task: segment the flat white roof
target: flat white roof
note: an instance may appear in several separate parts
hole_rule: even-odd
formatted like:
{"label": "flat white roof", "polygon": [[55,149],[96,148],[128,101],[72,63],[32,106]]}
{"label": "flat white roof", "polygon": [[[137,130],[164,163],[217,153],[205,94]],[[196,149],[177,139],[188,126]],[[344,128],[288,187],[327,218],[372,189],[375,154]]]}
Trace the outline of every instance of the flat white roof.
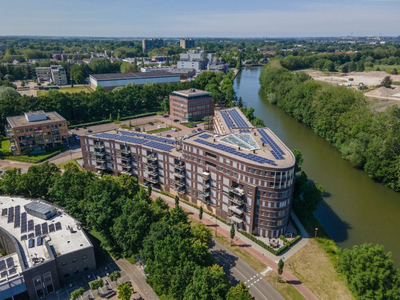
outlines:
{"label": "flat white roof", "polygon": [[[17,241],[22,245],[21,249],[25,254],[25,263],[28,268],[49,260],[51,256],[46,246],[46,241],[54,250],[53,256],[59,256],[92,246],[92,245],[82,229],[77,228],[79,223],[65,212],[58,209],[58,214],[47,220],[42,219],[31,215],[26,212],[24,206],[35,201],[17,197],[0,197],[0,226],[14,236]],[[19,205],[20,213],[20,221],[18,225],[16,209]],[[15,212],[11,222],[9,216],[11,206]],[[25,226],[22,215],[26,213],[26,232],[24,226]],[[34,239],[34,247],[29,247],[30,239]],[[42,239],[42,244],[38,246],[38,239],[39,235]],[[7,214],[3,214],[7,209]]]}

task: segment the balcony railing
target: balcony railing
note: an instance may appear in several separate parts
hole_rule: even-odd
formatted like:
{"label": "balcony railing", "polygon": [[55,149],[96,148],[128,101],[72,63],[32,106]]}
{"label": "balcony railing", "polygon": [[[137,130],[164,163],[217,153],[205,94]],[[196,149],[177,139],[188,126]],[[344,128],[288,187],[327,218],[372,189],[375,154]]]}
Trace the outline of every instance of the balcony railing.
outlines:
{"label": "balcony railing", "polygon": [[124,148],[121,148],[121,153],[124,154],[130,154],[130,149],[127,149],[126,147],[122,147]]}
{"label": "balcony railing", "polygon": [[228,216],[228,220],[229,219],[233,222],[237,224],[239,224],[243,223],[243,220],[233,215],[232,216]]}
{"label": "balcony railing", "polygon": [[145,179],[145,180],[149,182],[154,184],[158,184],[159,182],[158,178],[150,177]]}
{"label": "balcony railing", "polygon": [[107,168],[106,165],[102,164],[97,164],[96,167],[96,169],[102,169],[103,170]]}
{"label": "balcony railing", "polygon": [[243,199],[238,198],[234,197],[229,197],[228,196],[229,200],[238,205],[242,205],[244,203]]}
{"label": "balcony railing", "polygon": [[122,169],[121,174],[132,175],[132,171],[124,170],[123,171]]}
{"label": "balcony railing", "polygon": [[208,172],[203,172],[203,179],[206,180],[210,179],[210,173]]}
{"label": "balcony railing", "polygon": [[180,170],[184,170],[185,169],[185,165],[183,164],[175,164],[175,168]]}
{"label": "balcony railing", "polygon": [[176,185],[181,186],[185,186],[186,184],[187,183],[183,180],[184,181],[180,180],[176,180],[174,181]]}
{"label": "balcony railing", "polygon": [[94,148],[97,149],[104,149],[105,148],[104,144],[103,144],[98,143],[94,145]]}
{"label": "balcony railing", "polygon": [[244,196],[244,190],[242,188],[238,187],[234,187],[232,186],[229,191],[230,192],[234,193],[235,194],[240,196]]}
{"label": "balcony railing", "polygon": [[96,158],[97,163],[98,162],[105,163],[106,162],[106,158],[104,157],[100,157]]}
{"label": "balcony railing", "polygon": [[240,207],[233,205],[234,206],[230,206],[228,207],[230,211],[231,211],[240,216],[244,215],[243,214],[243,209],[240,208]]}
{"label": "balcony railing", "polygon": [[181,178],[185,178],[185,172],[175,172],[175,174],[173,174],[177,177]]}

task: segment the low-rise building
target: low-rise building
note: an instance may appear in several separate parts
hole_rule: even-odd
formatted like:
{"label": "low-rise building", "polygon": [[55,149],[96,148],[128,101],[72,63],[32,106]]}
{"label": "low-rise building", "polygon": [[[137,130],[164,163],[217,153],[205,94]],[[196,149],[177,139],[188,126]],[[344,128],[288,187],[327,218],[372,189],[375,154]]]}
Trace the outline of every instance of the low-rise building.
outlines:
{"label": "low-rise building", "polygon": [[187,90],[174,91],[169,97],[170,101],[170,115],[174,118],[179,119],[183,121],[188,121],[201,120],[205,117],[214,115],[214,99],[209,92],[197,89],[192,88]]}
{"label": "low-rise building", "polygon": [[180,78],[179,74],[175,74],[164,71],[155,71],[153,72],[146,72],[124,73],[97,74],[90,75],[90,84],[93,89],[95,89],[100,85],[106,90],[111,90],[119,86],[124,86],[129,83],[141,85],[148,83],[156,83],[160,84],[171,83],[176,83],[180,82]]}
{"label": "low-rise building", "polygon": [[239,109],[234,108],[218,111],[215,116],[215,123],[218,123],[218,133],[205,131],[190,135],[181,141],[174,139],[144,133],[119,130],[81,136],[81,147],[85,168],[91,171],[116,175],[125,174],[136,176],[140,183],[157,187],[203,208],[250,234],[255,234],[265,237],[278,237],[286,232],[292,203],[295,158],[293,154],[270,129],[249,127],[250,123]]}
{"label": "low-rise building", "polygon": [[35,112],[28,112],[23,115],[8,117],[6,119],[8,124],[5,131],[10,141],[13,153],[18,155],[45,152],[46,148],[56,147],[68,143],[68,132],[67,121],[60,115],[56,112],[51,112],[37,111]]}
{"label": "low-rise building", "polygon": [[181,48],[186,49],[193,48],[195,43],[194,44],[194,40],[190,38],[184,38],[186,39],[181,39],[180,42],[180,47],[183,47]]}
{"label": "low-rise building", "polygon": [[44,201],[37,201],[16,197],[0,197],[1,214],[0,219],[0,248],[7,255],[0,257],[0,299],[29,299],[33,300],[40,299],[53,294],[61,288],[61,284],[79,275],[88,274],[96,270],[96,264],[93,246],[83,230],[80,223],[71,217],[62,209]]}
{"label": "low-rise building", "polygon": [[188,50],[187,53],[181,53],[180,55],[180,59],[177,63],[177,67],[180,68],[193,68],[197,71],[195,72],[200,72],[201,70],[205,70],[207,65],[208,60],[205,58],[205,54],[204,51],[200,50],[196,49],[198,50]]}
{"label": "low-rise building", "polygon": [[60,65],[52,65],[49,67],[37,67],[36,70],[36,76],[38,80],[45,81],[49,81],[58,85],[65,85],[68,83],[67,80],[65,68]]}

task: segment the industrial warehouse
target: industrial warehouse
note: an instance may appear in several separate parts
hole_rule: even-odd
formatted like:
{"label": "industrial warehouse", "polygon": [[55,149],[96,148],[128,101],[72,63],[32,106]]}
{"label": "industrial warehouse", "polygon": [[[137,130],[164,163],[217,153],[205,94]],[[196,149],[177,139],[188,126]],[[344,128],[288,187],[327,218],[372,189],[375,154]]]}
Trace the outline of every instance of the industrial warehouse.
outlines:
{"label": "industrial warehouse", "polygon": [[116,175],[126,174],[138,177],[139,182],[159,188],[206,209],[246,232],[264,237],[276,237],[285,233],[288,225],[292,201],[295,159],[293,154],[269,128],[254,128],[238,108],[232,108],[216,111],[214,117],[214,132],[199,132],[180,140],[143,133],[123,130],[117,130],[81,136],[82,151],[85,168],[91,171]]}
{"label": "industrial warehouse", "polygon": [[89,273],[96,269],[95,256],[93,246],[81,227],[80,223],[67,214],[62,208],[54,206],[42,200],[38,201],[15,197],[0,197],[1,218],[0,227],[0,247],[5,256],[0,257],[0,299],[39,299],[52,294],[61,287],[63,282],[75,276]]}

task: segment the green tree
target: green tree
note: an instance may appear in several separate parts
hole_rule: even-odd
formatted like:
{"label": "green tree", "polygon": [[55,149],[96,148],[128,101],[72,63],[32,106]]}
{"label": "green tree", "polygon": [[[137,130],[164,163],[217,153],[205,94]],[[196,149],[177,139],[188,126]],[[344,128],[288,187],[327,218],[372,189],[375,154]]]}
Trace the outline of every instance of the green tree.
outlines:
{"label": "green tree", "polygon": [[365,70],[365,66],[363,61],[359,61],[358,63],[357,61],[357,72],[363,72]]}
{"label": "green tree", "polygon": [[303,159],[301,150],[295,149],[291,151],[294,154],[295,158],[295,164],[294,173],[296,174],[302,171],[301,168],[302,165],[304,160]]}
{"label": "green tree", "polygon": [[102,288],[104,285],[104,283],[102,279],[97,279],[99,280],[92,281],[89,285],[91,290],[97,290],[99,293],[99,288]]}
{"label": "green tree", "polygon": [[204,207],[200,206],[199,211],[199,218],[200,222],[201,222],[203,215],[203,208]]}
{"label": "green tree", "polygon": [[243,102],[242,97],[239,97],[237,105],[239,108],[243,107]]}
{"label": "green tree", "polygon": [[122,282],[121,284],[119,284],[117,288],[118,292],[118,299],[125,300],[129,300],[133,294],[133,288],[127,283],[123,284]]}
{"label": "green tree", "polygon": [[283,272],[284,264],[284,262],[281,258],[278,263],[278,281]]}
{"label": "green tree", "polygon": [[231,244],[232,246],[232,242],[235,236],[235,228],[233,223],[232,223],[230,231]]}
{"label": "green tree", "polygon": [[179,198],[176,194],[175,199],[175,207],[178,207],[179,205]]}
{"label": "green tree", "polygon": [[71,295],[71,300],[78,300],[80,296],[82,296],[84,292],[84,290],[82,287],[78,289],[73,291],[72,293],[71,291],[70,297]]}
{"label": "green tree", "polygon": [[14,89],[10,87],[4,86],[0,86],[0,99],[2,99],[6,97],[10,97],[16,99],[20,97],[21,95]]}
{"label": "green tree", "polygon": [[338,266],[339,270],[345,277],[351,291],[356,295],[358,299],[400,299],[400,276],[391,259],[391,253],[385,253],[382,245],[364,244],[360,246],[355,246],[351,249],[344,249],[339,253]]}
{"label": "green tree", "polygon": [[[380,86],[388,88],[391,88],[392,82],[392,80],[390,76],[386,76],[381,82]],[[1,95],[0,97],[1,99]]]}
{"label": "green tree", "polygon": [[231,287],[226,295],[226,300],[254,300],[254,299],[249,292],[249,290],[243,282],[241,281],[235,286],[233,286]]}
{"label": "green tree", "polygon": [[395,67],[391,73],[393,75],[398,75],[398,71]]}
{"label": "green tree", "polygon": [[147,187],[147,191],[149,198],[151,196],[152,192],[152,187],[150,183]]}
{"label": "green tree", "polygon": [[119,277],[120,278],[121,277],[121,273],[117,270],[113,272],[112,272],[109,277],[111,281],[117,281]]}
{"label": "green tree", "polygon": [[352,60],[349,64],[349,68],[348,70],[349,72],[353,72],[357,70],[357,64],[353,61]]}

